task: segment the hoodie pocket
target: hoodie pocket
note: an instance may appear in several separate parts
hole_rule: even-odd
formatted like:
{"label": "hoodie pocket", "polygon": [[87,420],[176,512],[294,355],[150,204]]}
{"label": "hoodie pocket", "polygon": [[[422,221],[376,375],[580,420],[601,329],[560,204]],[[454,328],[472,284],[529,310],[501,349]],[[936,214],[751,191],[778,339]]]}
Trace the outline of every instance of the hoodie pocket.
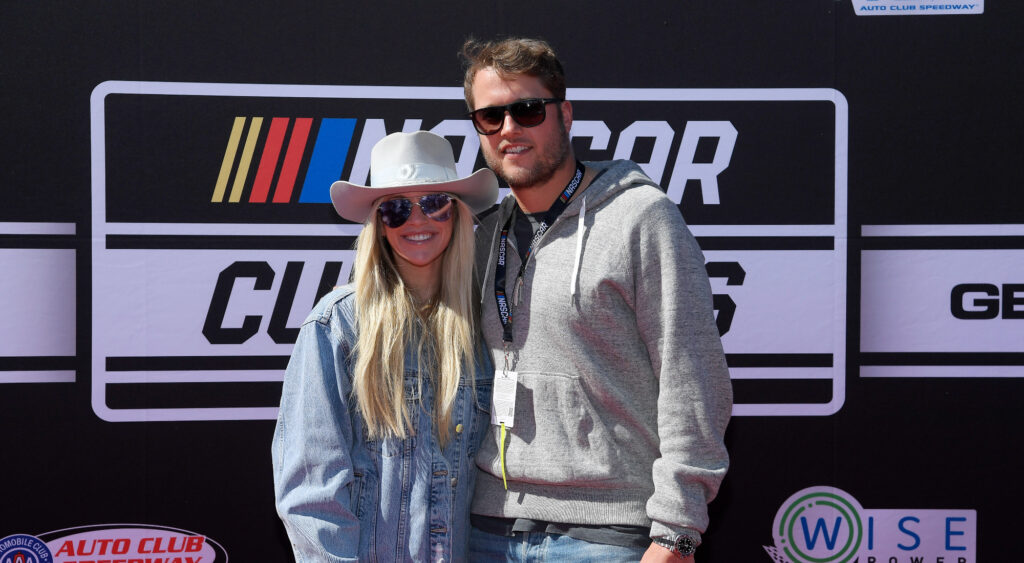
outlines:
{"label": "hoodie pocket", "polygon": [[[620,450],[613,442],[613,438],[590,399],[578,376],[557,373],[519,372],[518,377],[514,425],[506,439],[506,473],[510,479],[541,484],[545,483],[556,484],[588,483],[592,486],[601,481],[619,482],[615,477],[621,470]],[[485,461],[490,473],[500,477],[501,471],[498,438],[500,432],[492,432],[482,447],[478,461]]]}

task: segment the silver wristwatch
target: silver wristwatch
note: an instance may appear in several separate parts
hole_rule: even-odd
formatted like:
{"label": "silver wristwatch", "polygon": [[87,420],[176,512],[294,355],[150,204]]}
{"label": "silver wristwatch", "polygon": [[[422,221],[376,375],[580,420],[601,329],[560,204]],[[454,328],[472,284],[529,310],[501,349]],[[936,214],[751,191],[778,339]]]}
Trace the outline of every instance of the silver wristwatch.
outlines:
{"label": "silver wristwatch", "polygon": [[681,534],[674,537],[670,536],[658,537],[651,538],[653,542],[664,547],[680,557],[685,557],[693,555],[699,543],[688,535]]}

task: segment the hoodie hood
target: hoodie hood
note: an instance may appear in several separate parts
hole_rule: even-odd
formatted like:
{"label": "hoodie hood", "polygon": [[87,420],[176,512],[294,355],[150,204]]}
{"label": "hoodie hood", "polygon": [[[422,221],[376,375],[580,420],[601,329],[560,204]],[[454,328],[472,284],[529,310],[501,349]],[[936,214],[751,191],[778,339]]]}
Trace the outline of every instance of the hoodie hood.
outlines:
{"label": "hoodie hood", "polygon": [[[613,160],[615,161],[583,162],[587,169],[594,171],[594,175],[589,184],[575,196],[560,218],[567,218],[579,215],[584,206],[583,200],[586,200],[586,206],[594,209],[601,205],[604,201],[618,193],[634,185],[649,185],[657,187],[656,183],[646,175],[637,164],[629,160]],[[499,208],[494,214],[498,216],[498,223],[503,225],[516,207],[514,196],[510,193],[502,201]]]}
{"label": "hoodie hood", "polygon": [[[568,295],[571,300],[576,297],[578,277],[587,231],[586,223],[587,209],[596,210],[608,200],[621,192],[634,186],[647,185],[661,189],[635,162],[628,160],[615,160],[583,163],[593,176],[583,190],[577,193],[566,209],[549,227],[548,232],[554,230],[555,226],[574,218],[578,223],[572,275],[569,281]],[[494,215],[496,220],[490,240],[487,267],[493,268],[494,253],[501,225],[505,224],[516,208],[516,200],[511,192],[501,203]],[[481,300],[488,294],[485,287],[481,287]],[[537,243],[539,249],[544,243],[547,233]]]}

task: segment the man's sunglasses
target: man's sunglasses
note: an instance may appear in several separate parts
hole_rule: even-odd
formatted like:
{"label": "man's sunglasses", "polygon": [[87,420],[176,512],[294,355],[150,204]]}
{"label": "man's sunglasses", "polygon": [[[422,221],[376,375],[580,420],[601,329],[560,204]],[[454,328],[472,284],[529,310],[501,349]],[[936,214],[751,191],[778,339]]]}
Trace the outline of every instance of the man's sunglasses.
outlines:
{"label": "man's sunglasses", "polygon": [[418,205],[426,217],[438,222],[445,222],[451,218],[453,206],[452,197],[444,193],[431,193],[420,197],[418,202],[413,202],[409,198],[401,197],[384,201],[380,205],[377,210],[385,226],[392,228],[399,227],[405,223],[411,215],[413,205]]}
{"label": "man's sunglasses", "polygon": [[544,122],[546,115],[546,104],[563,102],[561,98],[532,98],[520,100],[506,105],[492,106],[478,109],[466,114],[471,118],[475,128],[481,135],[492,135],[500,131],[504,123],[506,111],[518,125],[528,128],[537,126]]}

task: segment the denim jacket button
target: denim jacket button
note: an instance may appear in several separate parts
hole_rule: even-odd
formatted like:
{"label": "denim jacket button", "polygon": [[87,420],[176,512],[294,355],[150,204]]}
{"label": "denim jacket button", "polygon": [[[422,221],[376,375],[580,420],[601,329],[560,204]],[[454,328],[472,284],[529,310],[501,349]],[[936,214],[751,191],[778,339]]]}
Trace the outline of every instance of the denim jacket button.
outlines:
{"label": "denim jacket button", "polygon": [[451,485],[453,488],[457,486],[458,479],[454,477],[451,480]]}
{"label": "denim jacket button", "polygon": [[463,430],[463,426],[460,422],[456,427],[455,429],[456,433],[461,433]]}

